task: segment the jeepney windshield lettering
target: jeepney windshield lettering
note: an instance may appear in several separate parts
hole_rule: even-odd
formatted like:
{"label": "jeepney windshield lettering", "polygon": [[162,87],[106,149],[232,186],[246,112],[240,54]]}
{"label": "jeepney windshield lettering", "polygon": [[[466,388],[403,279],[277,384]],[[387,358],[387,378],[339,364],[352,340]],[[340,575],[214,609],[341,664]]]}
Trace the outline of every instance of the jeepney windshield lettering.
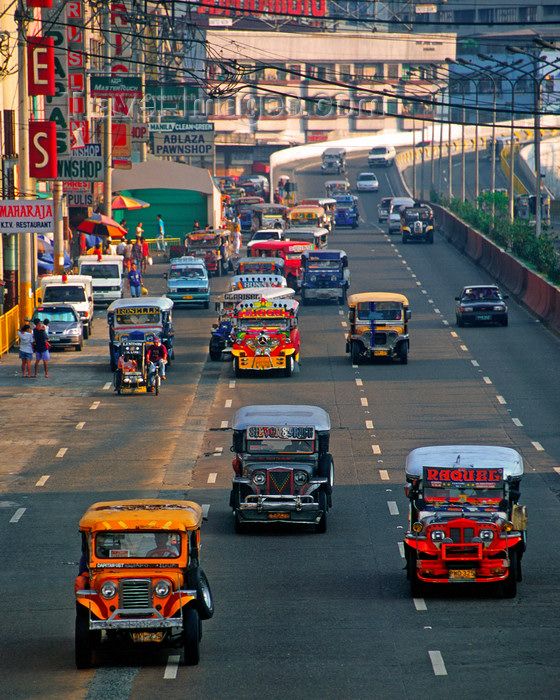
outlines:
{"label": "jeepney windshield lettering", "polygon": [[338,270],[340,266],[340,260],[336,260],[322,259],[314,260],[310,259],[308,263],[308,269],[313,270],[327,269],[331,269]]}
{"label": "jeepney windshield lettering", "polygon": [[285,331],[289,331],[289,319],[275,318],[268,317],[270,318],[262,318],[240,319],[236,325],[239,330],[246,330],[267,328]]}
{"label": "jeepney windshield lettering", "polygon": [[114,531],[99,532],[95,536],[95,554],[98,559],[120,559],[125,558],[144,559],[179,558],[181,550],[181,532],[161,531]]}
{"label": "jeepney windshield lettering", "polygon": [[430,504],[434,506],[439,506],[447,504],[462,504],[464,503],[474,505],[494,505],[499,503],[503,498],[503,491],[499,489],[493,488],[488,489],[467,487],[443,488],[425,487],[423,490],[423,499],[426,504]]}
{"label": "jeepney windshield lettering", "polygon": [[264,438],[259,440],[247,440],[247,452],[253,454],[313,454],[315,450],[314,447],[314,440],[299,440],[295,439],[291,440],[273,439],[268,439]]}
{"label": "jeepney windshield lettering", "polygon": [[144,307],[134,307],[132,308],[124,308],[116,310],[115,317],[117,325],[145,325],[149,326],[158,325],[161,323],[161,317],[160,310],[156,308]]}

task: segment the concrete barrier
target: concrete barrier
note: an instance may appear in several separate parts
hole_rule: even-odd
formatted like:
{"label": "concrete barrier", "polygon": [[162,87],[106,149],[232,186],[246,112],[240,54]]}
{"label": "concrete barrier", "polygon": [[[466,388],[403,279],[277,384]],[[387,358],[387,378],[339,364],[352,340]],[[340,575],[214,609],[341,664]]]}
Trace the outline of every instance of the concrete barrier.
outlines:
{"label": "concrete barrier", "polygon": [[477,232],[469,228],[467,231],[467,237],[465,249],[465,254],[473,260],[477,262],[480,260],[483,254],[483,240],[481,236],[477,234]]}
{"label": "concrete barrier", "polygon": [[501,266],[498,277],[499,281],[515,296],[521,298],[525,291],[527,283],[527,268],[515,258],[505,253],[502,257]]}
{"label": "concrete barrier", "polygon": [[543,320],[547,321],[554,311],[554,302],[553,287],[540,275],[528,269],[527,276],[527,282],[526,289],[523,295],[522,300],[524,304]]}

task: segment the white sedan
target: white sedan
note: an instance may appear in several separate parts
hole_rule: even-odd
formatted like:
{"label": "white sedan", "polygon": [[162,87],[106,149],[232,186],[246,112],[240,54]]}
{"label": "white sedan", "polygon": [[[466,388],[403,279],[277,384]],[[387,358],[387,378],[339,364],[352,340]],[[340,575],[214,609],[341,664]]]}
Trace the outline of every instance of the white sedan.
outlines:
{"label": "white sedan", "polygon": [[375,174],[371,172],[364,172],[359,174],[357,180],[356,184],[356,188],[358,192],[377,192],[379,189],[379,183],[377,178]]}

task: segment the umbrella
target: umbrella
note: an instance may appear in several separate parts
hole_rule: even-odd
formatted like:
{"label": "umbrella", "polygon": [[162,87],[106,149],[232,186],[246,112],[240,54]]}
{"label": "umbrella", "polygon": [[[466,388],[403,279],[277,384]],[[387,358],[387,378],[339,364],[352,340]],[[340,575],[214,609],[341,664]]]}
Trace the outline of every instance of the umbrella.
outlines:
{"label": "umbrella", "polygon": [[113,200],[111,205],[113,210],[135,210],[147,208],[151,206],[150,203],[146,202],[142,200],[122,195],[117,195]]}
{"label": "umbrella", "polygon": [[123,227],[111,218],[104,215],[93,215],[93,216],[83,221],[78,225],[77,230],[83,233],[102,237],[109,237],[115,239],[121,239],[125,237],[127,232]]}

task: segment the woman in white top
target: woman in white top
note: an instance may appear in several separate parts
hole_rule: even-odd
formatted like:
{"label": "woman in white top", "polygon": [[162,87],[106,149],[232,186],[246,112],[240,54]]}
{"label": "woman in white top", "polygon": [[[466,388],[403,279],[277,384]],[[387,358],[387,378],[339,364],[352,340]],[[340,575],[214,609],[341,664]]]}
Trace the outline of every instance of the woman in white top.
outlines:
{"label": "woman in white top", "polygon": [[32,345],[33,341],[33,335],[29,324],[24,324],[18,332],[19,340],[19,356],[22,363],[21,365],[22,377],[31,377],[31,362],[33,355],[33,349]]}

